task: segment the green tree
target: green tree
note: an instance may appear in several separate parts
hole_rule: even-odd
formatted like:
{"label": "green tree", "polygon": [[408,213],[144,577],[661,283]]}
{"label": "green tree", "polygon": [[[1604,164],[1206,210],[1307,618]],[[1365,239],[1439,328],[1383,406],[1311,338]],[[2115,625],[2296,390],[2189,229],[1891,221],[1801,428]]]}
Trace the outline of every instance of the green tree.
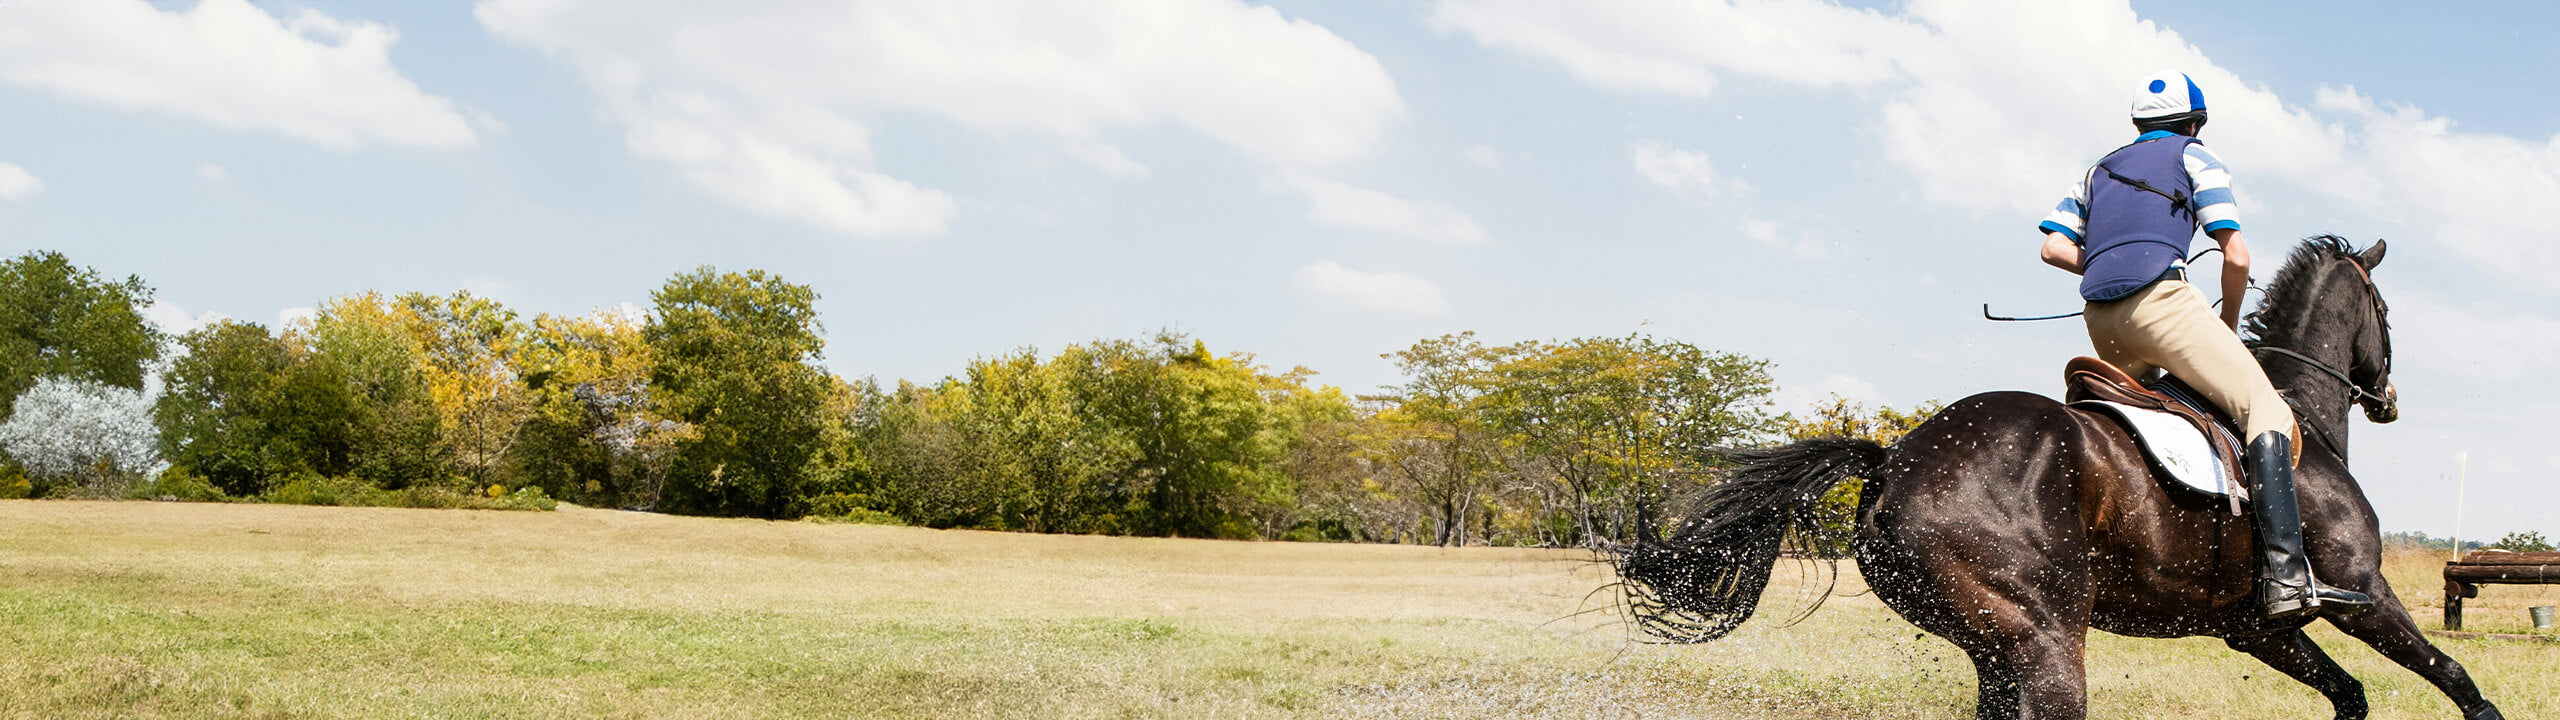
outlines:
{"label": "green tree", "polygon": [[1424,340],[1407,349],[1381,356],[1393,359],[1407,381],[1395,388],[1394,406],[1378,415],[1382,422],[1361,442],[1374,462],[1385,468],[1430,513],[1437,545],[1466,545],[1468,520],[1500,461],[1500,444],[1490,422],[1487,396],[1493,391],[1492,370],[1503,361],[1503,349],[1485,347],[1468,332]]}
{"label": "green tree", "polygon": [[441,412],[435,402],[428,377],[426,351],[409,330],[411,322],[407,314],[375,292],[337,298],[322,305],[307,331],[294,334],[306,359],[289,380],[289,404],[311,421],[301,424],[312,446],[321,447],[324,460],[312,469],[331,476],[352,475],[389,490],[424,484],[458,484]]}
{"label": "green tree", "polygon": [[651,376],[653,388],[665,391],[654,398],[668,416],[694,427],[696,435],[680,443],[660,507],[671,512],[785,518],[797,516],[824,436],[823,407],[828,399],[829,377],[812,363],[820,358],[823,345],[814,307],[816,292],[760,270],[732,274],[708,266],[675,276],[652,295],[656,309],[643,333],[657,360]]}
{"label": "green tree", "polygon": [[1765,361],[1733,354],[1707,351],[1687,343],[1634,335],[1621,338],[1587,338],[1548,343],[1527,342],[1497,351],[1498,361],[1487,374],[1486,418],[1531,468],[1569,488],[1580,541],[1624,537],[1636,511],[1700,480],[1696,462],[1712,448],[1765,436],[1774,430],[1777,417],[1768,411],[1768,395],[1775,390]]}
{"label": "green tree", "polygon": [[912,523],[939,528],[984,526],[990,516],[979,461],[968,456],[979,448],[969,441],[963,427],[972,421],[963,417],[966,387],[953,388],[960,381],[947,378],[941,385],[928,387],[902,380],[893,392],[870,386],[854,421],[853,435],[869,471],[857,491],[871,500],[875,509],[886,510]]}
{"label": "green tree", "polygon": [[1264,376],[1249,355],[1215,356],[1201,342],[1174,333],[1163,333],[1150,346],[1132,341],[1102,341],[1060,357],[1075,375],[1085,412],[1134,445],[1139,460],[1124,471],[1118,486],[1131,489],[1121,516],[1135,534],[1198,537],[1252,537],[1257,534],[1251,518],[1255,503],[1285,495],[1286,481],[1277,464],[1287,445],[1284,428],[1275,423],[1263,396]]}
{"label": "green tree", "polygon": [[8,417],[17,396],[33,386],[39,377],[60,376],[134,390],[142,389],[146,367],[158,357],[163,337],[143,317],[143,309],[152,302],[153,291],[136,275],[117,281],[102,277],[91,268],[77,267],[59,252],[39,251],[0,262],[0,418]]}
{"label": "green tree", "polygon": [[202,327],[180,338],[183,353],[171,363],[164,392],[153,410],[160,429],[163,453],[172,464],[203,477],[228,494],[245,497],[264,491],[269,480],[306,467],[305,450],[292,441],[295,418],[288,415],[285,393],[298,361],[284,342],[259,325],[225,320]]}
{"label": "green tree", "polygon": [[1245,354],[1214,355],[1199,341],[1168,332],[1148,341],[1106,340],[1070,346],[1047,360],[1031,348],[972,362],[966,373],[928,387],[905,383],[893,394],[870,389],[860,404],[856,433],[871,490],[861,491],[892,512],[920,524],[1061,532],[1228,537],[1276,537],[1296,527],[1298,492],[1285,461],[1313,427],[1350,419],[1348,403],[1337,389],[1306,387],[1307,372],[1268,373]]}

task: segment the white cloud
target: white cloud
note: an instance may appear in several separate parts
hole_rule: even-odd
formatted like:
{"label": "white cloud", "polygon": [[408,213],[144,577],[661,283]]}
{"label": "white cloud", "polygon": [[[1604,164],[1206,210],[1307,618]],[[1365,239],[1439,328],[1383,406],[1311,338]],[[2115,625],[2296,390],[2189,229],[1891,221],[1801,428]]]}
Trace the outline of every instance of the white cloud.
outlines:
{"label": "white cloud", "polygon": [[163,12],[143,0],[14,0],[0,4],[0,82],[35,87],[115,107],[153,110],[193,118],[234,130],[271,130],[333,148],[351,148],[368,142],[441,148],[468,147],[478,139],[470,123],[449,99],[425,94],[390,63],[388,52],[398,33],[377,23],[340,20],[307,8],[280,19],[242,0],[202,0],[188,10]]}
{"label": "white cloud", "polygon": [[283,309],[278,312],[273,330],[280,334],[285,330],[298,327],[307,327],[316,320],[317,313],[316,308],[308,307],[293,307]]}
{"label": "white cloud", "polygon": [[156,300],[144,313],[145,319],[164,333],[173,336],[181,335],[228,318],[225,314],[210,311],[192,315],[176,304],[163,300]]}
{"label": "white cloud", "polygon": [[1276,179],[1273,184],[1302,194],[1309,202],[1308,221],[1320,226],[1380,233],[1441,245],[1473,245],[1489,242],[1489,235],[1477,221],[1462,212],[1441,203],[1413,200],[1385,192],[1309,175],[1291,173]]}
{"label": "white cloud", "polygon": [[26,170],[14,164],[0,162],[0,201],[20,201],[42,189],[42,182]]}
{"label": "white cloud", "polygon": [[480,0],[475,14],[495,35],[551,52],[576,67],[627,132],[632,152],[670,163],[704,191],[749,210],[858,236],[922,236],[944,232],[958,211],[951,196],[880,172],[872,152],[872,118],[889,111],[929,115],[992,135],[1032,137],[1115,176],[1143,175],[1147,167],[1110,143],[1115,131],[1177,127],[1215,139],[1275,170],[1317,172],[1368,156],[1406,109],[1379,61],[1320,26],[1235,0],[1109,0],[1081,3],[993,0],[719,3],[576,0]]}
{"label": "white cloud", "polygon": [[1331,261],[1323,261],[1302,267],[1293,278],[1295,288],[1310,304],[1327,309],[1373,311],[1410,315],[1439,315],[1448,311],[1449,305],[1439,288],[1425,279],[1409,275],[1387,272],[1365,272],[1349,269]]}
{"label": "white cloud", "polygon": [[2332,127],[2330,153],[2344,158],[2320,169],[2323,175],[2302,181],[2425,235],[2425,240],[2467,254],[2478,266],[2547,293],[2560,294],[2560,279],[2546,269],[2560,260],[2560,246],[2545,239],[2551,228],[2545,206],[2560,193],[2560,134],[2539,142],[2495,134],[2457,132],[2451,120],[2408,107],[2383,107],[2351,88],[2321,90],[2317,105],[2347,118],[2346,128]]}
{"label": "white cloud", "polygon": [[201,162],[196,169],[198,176],[204,179],[216,182],[227,183],[231,181],[232,177],[226,169],[219,165],[208,162]]}
{"label": "white cloud", "polygon": [[2395,351],[2394,370],[2396,376],[2455,379],[2462,384],[2490,390],[2505,383],[2560,374],[2560,318],[2511,307],[2464,304],[2425,294],[2391,295],[2387,289]]}
{"label": "white cloud", "polygon": [[1668,147],[1654,141],[1641,141],[1631,146],[1633,165],[1639,174],[1655,184],[1672,190],[1680,196],[1701,203],[1712,201],[1724,193],[1726,183],[1720,180],[1709,157],[1705,154]]}
{"label": "white cloud", "polygon": [[2129,134],[2124,107],[2132,82],[2155,69],[2178,67],[2204,87],[2215,119],[2206,139],[2234,168],[2243,191],[2252,183],[2285,182],[2356,204],[2456,249],[2488,271],[2544,293],[2560,293],[2560,275],[2539,270],[2560,261],[2560,246],[2542,241],[2541,205],[2560,191],[2560,135],[2542,141],[2457,131],[2450,120],[2403,107],[2386,107],[2349,89],[2323,89],[2308,108],[2241,80],[2176,33],[2139,17],[2125,0],[2055,1],[1912,0],[1891,16],[1814,0],[1729,1],[1611,0],[1561,4],[1521,0],[1446,0],[1433,13],[1438,27],[1465,33],[1485,45],[1545,58],[1597,86],[1687,96],[1706,96],[1720,73],[1737,73],[1800,85],[1874,88],[1883,154],[1918,179],[1912,186],[1929,202],[1978,213],[2033,218],[2050,205],[2082,167]]}
{"label": "white cloud", "polygon": [[1499,170],[1505,165],[1505,157],[1500,151],[1489,146],[1477,145],[1468,148],[1463,151],[1463,157],[1472,163],[1480,167],[1491,170]]}
{"label": "white cloud", "polygon": [[1891,50],[1921,31],[1870,11],[1846,9],[1822,0],[1620,0],[1613,2],[1553,2],[1549,0],[1448,0],[1437,6],[1431,22],[1442,31],[1462,31],[1484,44],[1549,58],[1590,83],[1611,88],[1706,97],[1714,89],[1717,71],[1734,71],[1801,84],[1863,86],[1895,78]]}
{"label": "white cloud", "polygon": [[1828,259],[1830,252],[1829,245],[1811,231],[1797,230],[1791,233],[1783,230],[1778,222],[1752,219],[1746,219],[1741,222],[1740,228],[1743,235],[1754,242],[1779,251],[1800,260],[1817,261]]}
{"label": "white cloud", "polygon": [[1835,396],[1846,399],[1853,403],[1874,407],[1885,406],[1885,399],[1881,391],[1866,379],[1844,374],[1831,374],[1808,386],[1782,387],[1770,400],[1782,411],[1806,411],[1827,403]]}
{"label": "white cloud", "polygon": [[650,309],[629,301],[622,301],[611,307],[599,309],[599,313],[616,316],[636,325],[645,323],[649,317]]}

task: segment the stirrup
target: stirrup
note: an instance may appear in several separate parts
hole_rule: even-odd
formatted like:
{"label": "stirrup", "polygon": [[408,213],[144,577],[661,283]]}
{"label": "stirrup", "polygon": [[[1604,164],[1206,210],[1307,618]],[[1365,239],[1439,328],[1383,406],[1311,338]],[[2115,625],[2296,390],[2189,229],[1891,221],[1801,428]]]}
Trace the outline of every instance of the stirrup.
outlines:
{"label": "stirrup", "polygon": [[2285,585],[2273,578],[2260,578],[2257,598],[2266,619],[2279,621],[2310,615],[2329,617],[2348,617],[2368,610],[2375,604],[2368,594],[2331,587],[2317,581],[2316,577],[2306,577],[2306,586]]}

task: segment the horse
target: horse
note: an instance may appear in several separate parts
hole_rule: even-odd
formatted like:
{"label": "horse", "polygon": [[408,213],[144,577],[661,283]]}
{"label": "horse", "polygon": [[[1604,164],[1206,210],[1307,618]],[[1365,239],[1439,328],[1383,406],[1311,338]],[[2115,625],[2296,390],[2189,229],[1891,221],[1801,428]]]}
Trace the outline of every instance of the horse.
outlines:
{"label": "horse", "polygon": [[[1665,537],[1640,514],[1634,541],[1605,547],[1631,620],[1657,639],[1699,643],[1723,636],[1752,615],[1785,542],[1813,526],[1819,498],[1845,478],[1860,477],[1853,556],[1875,595],[1909,622],[1960,647],[1976,667],[1978,720],[2078,720],[2086,716],[2085,644],[2089,628],[2135,637],[2213,636],[2323,694],[2340,720],[2364,719],[2368,708],[2361,683],[2332,660],[2302,629],[2318,616],[2269,622],[2254,599],[2255,553],[2251,523],[2202,493],[2165,488],[2118,420],[2032,393],[1991,391],[1951,404],[1890,446],[1848,438],[1819,438],[1723,456],[1736,464]],[[2251,351],[2295,410],[2304,435],[2296,480],[2308,554],[2322,583],[2371,595],[2369,611],[2326,620],[2436,686],[2471,720],[2503,720],[2459,664],[2428,642],[2381,572],[2382,547],[2376,515],[2347,465],[2349,410],[2358,404],[2376,424],[2397,419],[2397,396],[2390,379],[2388,310],[2371,278],[2387,243],[2361,250],[2326,234],[2297,246],[2249,317]]]}

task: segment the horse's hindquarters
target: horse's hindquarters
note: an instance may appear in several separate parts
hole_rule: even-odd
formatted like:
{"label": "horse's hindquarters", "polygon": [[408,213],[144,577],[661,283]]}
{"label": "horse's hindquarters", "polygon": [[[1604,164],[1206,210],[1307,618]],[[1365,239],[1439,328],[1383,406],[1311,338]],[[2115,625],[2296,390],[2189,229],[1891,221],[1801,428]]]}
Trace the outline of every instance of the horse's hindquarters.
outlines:
{"label": "horse's hindquarters", "polygon": [[2083,627],[2080,598],[2088,594],[2087,533],[2082,521],[2080,464],[2071,458],[2078,430],[2063,405],[2036,394],[2006,392],[1976,395],[1957,402],[1913,430],[1894,446],[1885,470],[1867,486],[1858,553],[1862,569],[1880,598],[1917,625],[1949,637],[1990,637],[2011,632],[2008,628]]}

